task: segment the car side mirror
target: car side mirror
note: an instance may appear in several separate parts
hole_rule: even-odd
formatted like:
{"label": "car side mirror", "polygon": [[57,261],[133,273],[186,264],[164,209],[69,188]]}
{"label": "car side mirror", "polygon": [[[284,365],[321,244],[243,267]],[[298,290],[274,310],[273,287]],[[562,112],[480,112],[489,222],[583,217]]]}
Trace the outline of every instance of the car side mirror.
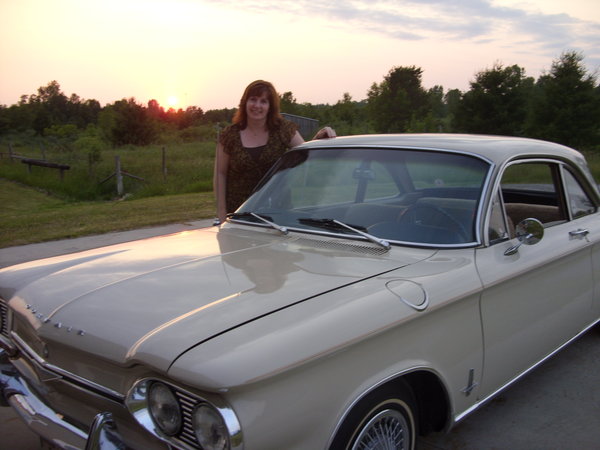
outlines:
{"label": "car side mirror", "polygon": [[517,224],[515,228],[515,233],[519,242],[505,251],[503,255],[508,256],[513,255],[518,252],[519,247],[524,244],[527,245],[535,245],[543,238],[544,232],[543,224],[537,219],[533,218],[526,218]]}

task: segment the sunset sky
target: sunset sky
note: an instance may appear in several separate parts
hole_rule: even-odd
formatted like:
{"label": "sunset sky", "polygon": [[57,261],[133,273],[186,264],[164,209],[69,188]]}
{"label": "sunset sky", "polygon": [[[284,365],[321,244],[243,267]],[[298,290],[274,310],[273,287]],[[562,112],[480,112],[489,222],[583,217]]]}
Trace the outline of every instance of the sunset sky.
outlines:
{"label": "sunset sky", "polygon": [[414,65],[423,69],[424,88],[441,85],[447,90],[455,88],[466,90],[477,72],[492,67],[495,62],[524,67],[528,76],[539,77],[565,51],[581,51],[590,73],[600,69],[600,2],[596,0],[380,0],[329,1],[321,0],[21,0],[0,0],[0,105],[17,104],[21,95],[35,94],[38,88],[56,79],[66,95],[77,94],[83,99],[96,99],[103,105],[131,96],[144,105],[153,98],[166,107],[200,106],[203,110],[236,107],[243,89],[249,82],[259,78],[272,81],[280,92],[292,91],[299,103],[336,103],[346,91],[356,100],[363,100],[373,82],[379,83],[393,67]]}

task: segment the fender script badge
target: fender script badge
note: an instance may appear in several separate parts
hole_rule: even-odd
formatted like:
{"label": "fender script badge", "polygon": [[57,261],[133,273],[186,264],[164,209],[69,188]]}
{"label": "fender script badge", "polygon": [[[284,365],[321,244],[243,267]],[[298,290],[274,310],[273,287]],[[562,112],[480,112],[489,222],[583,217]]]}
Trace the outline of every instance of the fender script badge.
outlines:
{"label": "fender script badge", "polygon": [[[49,324],[54,325],[55,328],[60,329],[64,329],[68,333],[75,331],[74,326],[67,326],[60,322],[56,322],[52,321],[49,317],[45,317],[43,314],[37,313],[37,309],[34,309],[32,305],[27,304],[26,309],[30,310],[30,312],[36,316],[43,324]],[[85,336],[85,331],[81,329],[76,331],[77,335],[81,336]]]}

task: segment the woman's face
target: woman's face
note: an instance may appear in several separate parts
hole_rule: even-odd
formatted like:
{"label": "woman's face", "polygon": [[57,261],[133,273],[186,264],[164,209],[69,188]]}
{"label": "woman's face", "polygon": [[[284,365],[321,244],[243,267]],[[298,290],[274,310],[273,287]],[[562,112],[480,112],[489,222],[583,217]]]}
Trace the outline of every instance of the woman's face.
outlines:
{"label": "woman's face", "polygon": [[260,96],[250,96],[247,101],[246,106],[246,110],[248,118],[252,120],[266,120],[269,109],[270,104],[268,99],[267,92],[263,92]]}

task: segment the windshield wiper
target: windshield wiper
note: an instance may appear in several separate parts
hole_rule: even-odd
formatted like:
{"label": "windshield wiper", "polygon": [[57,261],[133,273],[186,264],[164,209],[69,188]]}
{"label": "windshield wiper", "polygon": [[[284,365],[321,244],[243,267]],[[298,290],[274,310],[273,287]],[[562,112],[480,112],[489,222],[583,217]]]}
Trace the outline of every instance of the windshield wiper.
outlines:
{"label": "windshield wiper", "polygon": [[[334,219],[326,218],[322,219],[304,218],[299,218],[298,221],[303,224],[328,229],[337,229],[335,230],[343,229],[352,231],[354,233],[364,237],[370,241],[382,247],[388,251],[391,246],[388,241],[379,238],[359,229],[358,226],[353,226]],[[359,227],[364,229],[364,227]]]}
{"label": "windshield wiper", "polygon": [[268,225],[272,228],[280,232],[285,235],[289,233],[288,229],[273,222],[272,221],[271,217],[267,216],[262,216],[257,214],[253,212],[242,212],[240,213],[233,213],[227,214],[227,218],[233,219],[253,217]]}

